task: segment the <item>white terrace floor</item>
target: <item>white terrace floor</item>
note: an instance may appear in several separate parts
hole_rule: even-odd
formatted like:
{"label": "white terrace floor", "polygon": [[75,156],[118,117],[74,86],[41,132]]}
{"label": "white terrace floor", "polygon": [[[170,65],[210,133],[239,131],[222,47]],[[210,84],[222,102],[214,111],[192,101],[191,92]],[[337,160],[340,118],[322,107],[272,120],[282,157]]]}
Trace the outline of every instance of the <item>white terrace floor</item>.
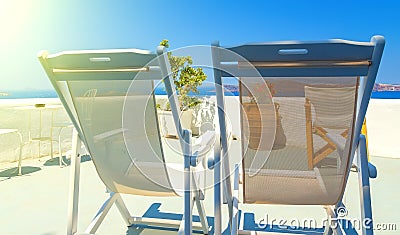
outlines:
{"label": "white terrace floor", "polygon": [[[70,167],[60,168],[56,162],[47,161],[48,157],[40,160],[23,160],[24,172],[35,171],[21,176],[5,177],[11,168],[15,168],[15,163],[0,165],[0,235],[40,234],[45,235],[66,234],[67,218],[68,190]],[[376,230],[374,234],[400,234],[400,204],[399,200],[400,190],[398,179],[398,172],[400,168],[400,159],[377,157],[372,157],[372,162],[378,167],[378,178],[372,180],[373,215],[375,224],[395,224],[397,231],[390,231]],[[107,198],[105,188],[99,178],[91,161],[84,161],[81,166],[81,178],[80,203],[78,225],[78,231],[83,232],[100,206]],[[258,221],[268,215],[268,220],[284,218],[289,222],[295,218],[299,218],[301,223],[303,218],[315,218],[320,226],[325,216],[325,211],[319,207],[292,206],[292,207],[257,205],[239,205],[248,218],[253,218]],[[136,196],[122,196],[133,215],[142,215],[148,210],[155,212],[180,214],[183,210],[183,203],[182,198],[160,198]],[[166,231],[160,231],[148,229],[143,231],[127,228],[117,210],[114,206],[96,234],[176,234],[176,232]],[[358,188],[357,175],[352,172],[345,198],[349,211],[348,218],[359,218]],[[213,193],[210,189],[206,194],[205,202],[207,215],[212,217],[213,211]],[[225,222],[228,211],[224,210]]]}

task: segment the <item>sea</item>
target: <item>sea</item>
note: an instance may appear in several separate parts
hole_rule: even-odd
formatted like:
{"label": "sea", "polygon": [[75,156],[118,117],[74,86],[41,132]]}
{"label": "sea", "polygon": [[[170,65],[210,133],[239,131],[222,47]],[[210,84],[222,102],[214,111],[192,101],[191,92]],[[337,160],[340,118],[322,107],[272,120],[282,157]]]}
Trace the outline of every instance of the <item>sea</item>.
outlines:
{"label": "sea", "polygon": [[[0,91],[0,99],[18,99],[39,98],[57,98],[58,96],[54,90],[22,90],[18,91]],[[371,98],[376,99],[400,99],[400,91],[373,91],[371,97]],[[205,86],[203,87],[199,87],[199,96],[215,96],[215,88],[211,86]],[[158,87],[154,90],[156,95],[166,95],[165,89],[161,87]],[[225,93],[226,96],[238,96],[239,92],[236,90],[226,90]],[[196,94],[191,94],[194,95]]]}
{"label": "sea", "polygon": [[400,91],[374,91],[376,92],[372,92],[371,98],[378,99],[400,99]]}

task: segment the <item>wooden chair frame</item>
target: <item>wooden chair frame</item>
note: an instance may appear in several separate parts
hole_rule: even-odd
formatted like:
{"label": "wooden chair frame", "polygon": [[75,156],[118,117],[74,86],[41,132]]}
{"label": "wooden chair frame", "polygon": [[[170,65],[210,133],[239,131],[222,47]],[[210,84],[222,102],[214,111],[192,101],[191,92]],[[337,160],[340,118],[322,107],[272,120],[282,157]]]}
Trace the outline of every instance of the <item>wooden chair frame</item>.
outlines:
{"label": "wooden chair frame", "polygon": [[[310,100],[307,97],[305,103],[306,129],[307,152],[308,158],[308,166],[309,170],[313,169],[318,163],[324,159],[329,155],[336,150],[336,145],[326,136],[327,132],[323,127],[319,126],[313,125],[312,118],[312,114],[311,110],[312,104]],[[313,135],[317,135],[327,142],[327,144],[315,152],[314,149],[314,144]],[[345,138],[347,138],[349,130],[347,129],[340,134]]]}

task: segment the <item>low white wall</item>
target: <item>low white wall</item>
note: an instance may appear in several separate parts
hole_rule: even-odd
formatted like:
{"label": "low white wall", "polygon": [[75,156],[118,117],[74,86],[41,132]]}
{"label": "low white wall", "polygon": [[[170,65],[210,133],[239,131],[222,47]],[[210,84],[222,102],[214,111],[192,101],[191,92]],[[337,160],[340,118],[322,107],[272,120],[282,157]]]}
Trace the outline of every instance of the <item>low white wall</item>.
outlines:
{"label": "low white wall", "polygon": [[[400,147],[398,134],[400,133],[400,126],[397,122],[400,117],[400,100],[392,99],[371,99],[367,115],[367,120],[369,149],[370,155],[396,158],[400,157]],[[31,115],[32,135],[34,136],[38,135],[39,127],[39,118],[37,110],[19,110],[14,107],[32,105],[37,103],[54,104],[60,104],[59,99],[0,99],[0,128],[5,129],[11,128],[19,130],[23,137],[23,142],[28,142],[28,122],[29,114]],[[13,133],[9,134],[0,135],[0,162],[12,162],[18,160],[19,148],[19,136]],[[239,101],[238,97],[231,96],[227,96],[225,105],[226,107],[227,127],[234,137],[240,137],[240,124]],[[198,107],[195,114],[195,118],[193,128],[198,128],[201,134],[201,121],[218,125],[217,113],[215,109],[215,97],[211,97],[206,100],[202,107]],[[51,123],[51,111],[43,111],[42,133],[43,137],[49,135]],[[26,144],[23,148],[23,158],[28,158],[33,156],[38,157],[38,143],[35,142],[30,145]],[[64,153],[71,148],[71,129],[63,131],[62,137],[62,147]],[[55,112],[54,118],[58,122],[67,122],[68,118],[64,110],[62,109]],[[50,146],[49,142],[43,142],[41,152],[42,155],[49,155],[50,151]],[[54,143],[54,154],[58,152],[57,143]],[[57,138],[57,129],[52,137]],[[165,99],[165,96],[160,96],[159,99]]]}
{"label": "low white wall", "polygon": [[381,156],[395,158],[400,158],[400,126],[399,122],[400,118],[400,99],[371,99],[367,113],[366,117],[367,119],[368,145],[370,155],[375,156]]}

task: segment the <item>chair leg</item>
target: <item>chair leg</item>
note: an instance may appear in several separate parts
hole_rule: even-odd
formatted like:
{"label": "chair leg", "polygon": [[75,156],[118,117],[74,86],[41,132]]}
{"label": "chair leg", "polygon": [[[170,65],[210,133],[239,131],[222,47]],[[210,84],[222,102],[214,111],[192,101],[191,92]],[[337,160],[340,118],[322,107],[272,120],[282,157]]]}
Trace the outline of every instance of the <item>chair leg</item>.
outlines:
{"label": "chair leg", "polygon": [[110,197],[107,199],[99,210],[95,217],[94,217],[92,221],[85,231],[86,234],[95,234],[97,230],[103,221],[105,217],[116,200],[117,198],[116,196],[119,194],[112,192],[110,193]]}
{"label": "chair leg", "polygon": [[199,214],[200,220],[202,227],[203,234],[208,234],[209,232],[209,226],[208,224],[206,215],[204,207],[203,201],[201,200],[197,197],[195,197],[196,205],[197,209]]}
{"label": "chair leg", "polygon": [[62,156],[61,140],[61,134],[62,128],[60,128],[58,135],[58,141],[59,157],[59,165],[61,168],[63,164],[64,164]]}
{"label": "chair leg", "polygon": [[40,162],[41,160],[40,161],[41,154],[41,140],[39,140],[38,143],[38,158]]}
{"label": "chair leg", "polygon": [[233,202],[233,214],[231,218],[231,235],[237,235],[238,233],[238,225],[239,227],[238,220],[238,216],[239,212],[238,208],[239,196],[239,166],[237,165],[235,165],[234,179],[234,183]]}
{"label": "chair leg", "polygon": [[336,216],[335,216],[331,206],[327,206],[323,208],[326,210],[326,211],[328,218],[326,221],[327,221],[325,225],[324,230],[323,235],[332,235],[333,233],[332,227],[331,224],[332,217],[336,218]]}
{"label": "chair leg", "polygon": [[217,164],[215,164],[214,169],[214,234],[217,235],[221,235],[222,230],[221,221],[222,214],[221,207],[222,203],[221,196],[221,164],[219,163],[219,159],[215,158]]}
{"label": "chair leg", "polygon": [[[187,216],[184,214],[178,230],[178,235],[191,235],[192,233],[192,227],[190,227],[191,230],[188,230],[188,227],[186,226],[187,222],[185,221],[189,221],[191,223],[192,218],[188,218],[190,219],[188,220]],[[192,199],[189,203],[190,203],[190,207],[193,208],[194,202],[196,200]]]}
{"label": "chair leg", "polygon": [[[184,234],[187,235],[191,235],[192,233],[192,213],[193,203],[194,201],[192,195],[192,184],[191,182],[192,180],[190,159],[192,154],[191,143],[191,132],[188,130],[183,130],[184,148],[183,147],[184,159],[184,207],[183,222]],[[179,230],[181,233],[181,228]]]}
{"label": "chair leg", "polygon": [[63,165],[66,166],[68,165],[63,161],[62,154],[61,134],[63,129],[67,128],[66,127],[62,127],[59,129],[58,138],[58,142],[59,158],[59,166],[62,167]]}
{"label": "chair leg", "polygon": [[115,195],[116,199],[115,203],[127,226],[130,226],[131,224],[131,220],[130,222],[131,216],[120,194]]}
{"label": "chair leg", "polygon": [[53,155],[54,148],[53,150],[53,141],[52,132],[52,128],[50,128],[50,141],[49,139],[50,143],[50,153],[51,159],[52,161],[54,156]]}
{"label": "chair leg", "polygon": [[368,167],[368,158],[366,146],[366,139],[364,135],[360,135],[357,156],[358,154],[358,173],[360,193],[361,215],[362,220],[364,224],[362,227],[362,235],[373,235],[373,229],[372,210],[371,201],[369,176]]}
{"label": "chair leg", "polygon": [[210,167],[215,170],[214,171],[214,235],[221,235],[222,231],[221,220],[222,217],[221,212],[222,207],[221,194],[221,165],[220,161],[221,157],[221,150],[220,139],[217,135],[216,141],[217,141],[214,146],[214,158]]}
{"label": "chair leg", "polygon": [[328,215],[328,218],[326,226],[329,228],[326,228],[325,226],[324,235],[329,235],[333,234],[338,235],[343,235],[343,229],[338,217],[337,212],[338,208],[341,207],[345,208],[343,204],[338,204],[334,206],[326,206],[325,209]]}
{"label": "chair leg", "polygon": [[68,218],[67,231],[67,235],[74,235],[77,231],[78,207],[79,197],[79,189],[80,167],[80,162],[81,158],[79,152],[81,142],[77,132],[74,128],[72,139],[73,150],[73,154],[71,157],[71,171],[70,175],[69,196]]}
{"label": "chair leg", "polygon": [[310,101],[306,98],[305,108],[306,124],[306,134],[307,150],[308,162],[308,166],[309,170],[313,169],[314,167],[314,162],[313,164],[314,158],[313,140],[312,125],[311,109],[311,105]]}
{"label": "chair leg", "polygon": [[18,168],[17,166],[18,172],[18,176],[21,176],[22,174],[22,156],[23,144],[24,146],[23,142],[22,135],[19,131],[17,133],[19,137],[19,153]]}
{"label": "chair leg", "polygon": [[[94,234],[97,230],[105,218],[114,203],[116,205],[124,220],[127,226],[130,226],[134,224],[139,225],[147,225],[156,227],[169,228],[178,228],[178,234],[185,234],[185,230],[184,226],[185,224],[185,220],[179,221],[169,219],[153,218],[131,216],[120,194],[114,192],[110,192],[110,197],[105,201],[92,221],[85,231],[85,234]],[[192,226],[196,229],[203,229],[203,223],[194,222]],[[195,197],[191,201],[191,206],[192,208],[195,201]]]}
{"label": "chair leg", "polygon": [[224,191],[223,196],[224,204],[225,202],[228,206],[228,213],[231,218],[233,215],[233,203],[232,199],[233,197],[231,185],[230,171],[229,166],[229,158],[225,153],[221,156],[224,156],[222,160],[221,159],[222,172],[223,180],[222,180]]}
{"label": "chair leg", "polygon": [[209,226],[208,224],[206,215],[203,202],[201,199],[200,190],[197,183],[194,172],[192,172],[192,182],[194,190],[194,199],[196,203],[197,211],[198,211],[200,220],[202,227],[203,234],[208,234],[209,230]]}
{"label": "chair leg", "polygon": [[[197,183],[195,179],[195,174],[191,170],[191,158],[192,154],[191,143],[191,132],[188,130],[183,130],[184,148],[183,147],[184,157],[184,209],[183,218],[180,225],[178,233],[179,234],[191,235],[193,227],[192,217],[192,213],[193,207],[195,200],[197,206],[201,224],[203,232],[208,235],[208,225],[204,208],[200,200],[200,192],[199,194]],[[192,191],[195,191],[194,196]]]}

